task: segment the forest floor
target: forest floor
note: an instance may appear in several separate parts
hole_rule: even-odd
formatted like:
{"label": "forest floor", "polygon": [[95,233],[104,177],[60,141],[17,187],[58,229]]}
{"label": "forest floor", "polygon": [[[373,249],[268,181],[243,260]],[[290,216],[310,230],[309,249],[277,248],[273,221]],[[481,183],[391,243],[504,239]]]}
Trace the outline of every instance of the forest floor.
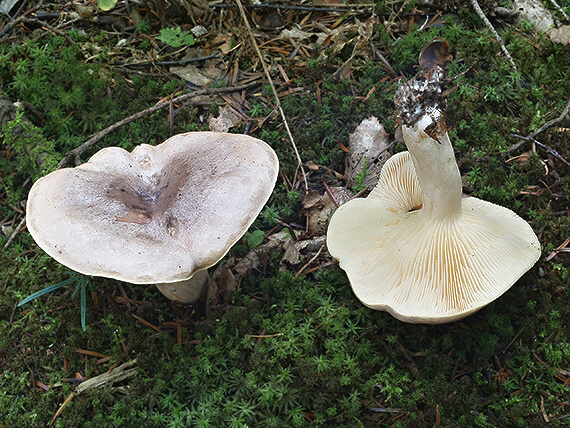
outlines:
{"label": "forest floor", "polygon": [[[565,426],[570,419],[570,210],[570,54],[567,39],[537,30],[530,20],[517,20],[487,0],[479,3],[500,37],[493,33],[468,1],[435,2],[429,7],[414,1],[375,2],[307,1],[265,7],[205,1],[140,1],[2,2],[9,15],[0,17],[0,269],[0,427],[128,427],[210,427],[397,426],[406,427]],[[386,312],[370,310],[356,298],[345,273],[327,250],[324,238],[337,191],[364,198],[372,189],[375,163],[350,171],[345,164],[358,124],[374,116],[386,131],[386,154],[406,150],[398,136],[393,97],[400,81],[415,76],[420,50],[434,38],[446,38],[453,59],[445,64],[448,128],[462,176],[464,193],[507,207],[529,222],[542,246],[542,258],[503,295],[473,315],[452,323],[433,325],[403,323]],[[130,151],[142,143],[156,145],[181,132],[213,130],[250,135],[268,143],[276,152],[281,165],[275,190],[256,222],[221,261],[210,269],[215,287],[194,305],[170,303],[154,286],[135,285],[100,277],[77,277],[38,248],[25,226],[26,197],[34,181],[56,169],[85,162],[102,147],[118,146]],[[568,25],[569,1],[545,2],[556,26]],[[18,307],[25,297],[71,278],[68,284]],[[222,272],[231,273],[236,281],[222,281]],[[85,382],[94,378],[101,381],[96,387]],[[500,39],[513,60],[506,58]]]}

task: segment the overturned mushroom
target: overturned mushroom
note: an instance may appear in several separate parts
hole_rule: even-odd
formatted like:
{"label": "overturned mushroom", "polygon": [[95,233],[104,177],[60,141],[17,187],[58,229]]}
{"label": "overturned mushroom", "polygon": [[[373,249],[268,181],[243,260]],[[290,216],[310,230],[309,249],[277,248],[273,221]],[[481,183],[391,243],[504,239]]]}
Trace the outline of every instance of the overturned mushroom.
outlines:
{"label": "overturned mushroom", "polygon": [[353,200],[340,207],[332,217],[327,233],[327,245],[331,254],[340,261],[340,266],[346,271],[356,296],[366,305],[374,309],[387,311],[400,320],[413,323],[442,323],[460,319],[478,310],[503,294],[537,261],[541,253],[538,239],[527,222],[508,209],[473,197],[462,197],[462,185],[452,146],[445,128],[444,118],[431,91],[439,89],[440,70],[428,71],[422,77],[401,85],[395,97],[402,123],[403,136],[409,152],[402,152],[390,158],[383,168],[378,185],[367,198]]}
{"label": "overturned mushroom", "polygon": [[187,303],[200,297],[200,291],[205,287],[203,279],[186,281],[219,261],[254,221],[271,194],[278,173],[278,160],[273,150],[264,142],[248,136],[222,133],[198,132],[176,135],[158,146],[143,145],[136,147],[131,153],[116,147],[102,149],[80,167],[58,170],[37,181],[30,191],[27,206],[28,229],[39,246],[59,262],[83,274],[108,277],[136,284],[160,284],[159,289],[169,298]]}

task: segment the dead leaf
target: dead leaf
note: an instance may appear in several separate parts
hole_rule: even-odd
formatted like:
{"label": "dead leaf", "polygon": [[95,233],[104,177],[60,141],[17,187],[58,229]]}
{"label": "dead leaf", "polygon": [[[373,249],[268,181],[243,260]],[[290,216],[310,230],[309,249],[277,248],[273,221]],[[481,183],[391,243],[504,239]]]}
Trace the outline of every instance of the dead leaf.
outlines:
{"label": "dead leaf", "polygon": [[240,123],[241,119],[233,110],[232,108],[225,104],[220,110],[218,118],[211,116],[208,121],[209,125],[211,131],[218,132],[228,132],[230,128]]}
{"label": "dead leaf", "polygon": [[176,66],[170,67],[170,72],[174,74],[188,82],[192,83],[194,85],[199,87],[203,87],[209,84],[212,81],[206,77],[202,74],[201,70],[194,65],[188,65],[184,66]]}
{"label": "dead leaf", "polygon": [[286,262],[292,265],[298,265],[301,261],[301,254],[295,245],[291,238],[287,238],[284,243],[285,252],[281,261],[281,263]]}
{"label": "dead leaf", "polygon": [[270,235],[267,242],[253,249],[242,259],[231,258],[219,266],[212,274],[210,278],[210,286],[208,291],[207,306],[208,310],[224,311],[231,301],[231,296],[237,289],[242,278],[253,271],[261,270],[267,261],[270,254],[277,252],[285,252],[281,262],[281,268],[285,269],[284,263],[298,264],[303,256],[312,258],[325,244],[326,236],[319,236],[312,239],[294,242],[287,230]]}
{"label": "dead leaf", "polygon": [[[170,72],[198,87],[203,87],[207,86],[214,81],[222,79],[225,74],[225,70],[226,66],[223,60],[217,58],[207,60],[199,67],[195,65],[195,63],[179,66],[174,66],[170,67]],[[204,50],[193,50],[188,52],[183,59],[184,60],[202,57],[204,56]]]}
{"label": "dead leaf", "polygon": [[219,33],[215,38],[206,45],[206,52],[209,56],[212,52],[212,50],[217,49],[221,50],[223,54],[227,54],[231,50],[234,48],[235,43],[230,35],[223,33]]}
{"label": "dead leaf", "polygon": [[313,36],[314,34],[306,32],[303,31],[296,27],[294,27],[290,29],[285,29],[281,31],[281,32],[276,39],[283,39],[287,40],[292,39],[296,41],[300,41],[305,40]]}
{"label": "dead leaf", "polygon": [[338,78],[341,81],[350,81],[351,79],[351,73],[352,71],[351,62],[350,60],[344,63],[339,71]]}
{"label": "dead leaf", "polygon": [[555,29],[553,29],[547,33],[549,37],[552,42],[564,45],[570,45],[570,25],[566,25]]}
{"label": "dead leaf", "polygon": [[325,235],[327,230],[329,221],[332,214],[337,207],[337,203],[341,205],[350,199],[352,195],[345,187],[329,187],[334,199],[328,193],[320,194],[316,191],[310,191],[304,196],[302,212],[307,218],[307,225],[309,233],[313,236],[318,236]]}
{"label": "dead leaf", "polygon": [[219,266],[210,277],[210,284],[208,289],[207,300],[209,307],[227,304],[231,303],[231,297],[237,288],[239,283],[232,272],[231,267],[231,263],[227,262]]}
{"label": "dead leaf", "polygon": [[264,30],[277,30],[284,27],[291,22],[293,14],[293,10],[283,11],[279,10],[281,9],[261,9],[251,11],[251,17],[255,25]]}

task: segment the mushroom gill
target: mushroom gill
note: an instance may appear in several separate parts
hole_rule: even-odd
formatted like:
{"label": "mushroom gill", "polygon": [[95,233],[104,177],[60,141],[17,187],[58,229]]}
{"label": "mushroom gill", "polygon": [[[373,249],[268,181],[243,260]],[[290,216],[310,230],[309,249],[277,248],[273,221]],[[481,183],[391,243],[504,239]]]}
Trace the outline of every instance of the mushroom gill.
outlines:
{"label": "mushroom gill", "polygon": [[366,305],[374,309],[387,311],[402,321],[417,323],[440,323],[453,321],[469,315],[497,298],[512,286],[541,256],[540,244],[530,225],[509,209],[471,197],[462,198],[461,178],[438,99],[443,73],[439,67],[422,72],[420,77],[401,85],[394,98],[402,123],[402,135],[409,151],[394,155],[383,167],[378,184],[367,198],[352,200],[341,206],[332,216],[327,233],[327,245],[330,253],[339,260],[341,268],[345,270],[355,294]]}

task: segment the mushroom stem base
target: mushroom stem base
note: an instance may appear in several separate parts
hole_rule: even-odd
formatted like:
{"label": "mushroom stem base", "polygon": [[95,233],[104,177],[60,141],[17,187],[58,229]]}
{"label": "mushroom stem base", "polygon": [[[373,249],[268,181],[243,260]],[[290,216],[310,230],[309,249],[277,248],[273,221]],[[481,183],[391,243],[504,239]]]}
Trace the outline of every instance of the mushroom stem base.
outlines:
{"label": "mushroom stem base", "polygon": [[170,283],[162,283],[156,284],[157,289],[166,297],[170,300],[184,304],[188,304],[196,302],[201,297],[206,295],[209,284],[209,275],[207,270],[202,270],[193,275],[191,278],[182,281]]}

